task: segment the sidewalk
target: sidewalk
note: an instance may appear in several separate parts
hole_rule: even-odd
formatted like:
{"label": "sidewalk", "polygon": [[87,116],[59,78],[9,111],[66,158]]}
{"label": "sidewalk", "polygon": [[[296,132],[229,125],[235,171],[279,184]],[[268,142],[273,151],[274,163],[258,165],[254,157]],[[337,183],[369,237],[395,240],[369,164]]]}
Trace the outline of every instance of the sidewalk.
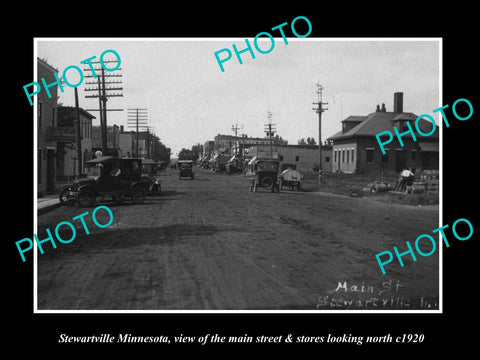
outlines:
{"label": "sidewalk", "polygon": [[37,199],[37,211],[38,215],[40,215],[48,211],[60,206],[59,194],[55,193],[57,194],[44,195],[41,197]]}

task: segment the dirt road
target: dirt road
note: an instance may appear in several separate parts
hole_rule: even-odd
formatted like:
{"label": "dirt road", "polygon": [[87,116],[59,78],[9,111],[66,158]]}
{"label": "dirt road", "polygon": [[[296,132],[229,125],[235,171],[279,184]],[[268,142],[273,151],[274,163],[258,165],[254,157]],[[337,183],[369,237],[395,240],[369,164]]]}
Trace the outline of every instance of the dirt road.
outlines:
{"label": "dirt road", "polygon": [[[38,256],[38,310],[95,310],[337,310],[434,309],[438,304],[438,251],[428,257],[417,256],[417,263],[404,256],[405,268],[396,261],[386,266],[387,275],[382,275],[375,258],[376,253],[398,246],[400,251],[406,251],[405,241],[415,242],[416,237],[438,227],[438,207],[416,207],[383,203],[370,200],[325,194],[289,191],[277,193],[248,191],[248,181],[246,177],[221,175],[196,168],[196,180],[179,180],[175,171],[169,170],[161,174],[163,195],[159,197],[148,197],[144,205],[133,205],[129,200],[120,206],[108,200],[103,203],[111,208],[114,217],[112,225],[103,229],[96,227],[88,216],[87,225],[92,232],[86,236],[78,219],[77,238],[70,244],[58,244],[57,250],[45,245],[45,254]],[[38,233],[41,240],[46,228],[54,229],[56,225],[86,211],[92,212],[93,207],[85,209],[74,206],[59,208],[38,217]]]}

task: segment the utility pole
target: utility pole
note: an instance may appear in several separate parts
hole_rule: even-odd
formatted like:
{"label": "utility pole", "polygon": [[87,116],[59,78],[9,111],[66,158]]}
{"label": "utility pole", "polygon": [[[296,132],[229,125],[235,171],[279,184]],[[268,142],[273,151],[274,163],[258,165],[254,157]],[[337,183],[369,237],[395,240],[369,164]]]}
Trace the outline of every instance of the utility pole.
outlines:
{"label": "utility pole", "polygon": [[79,111],[79,107],[78,94],[77,87],[74,88],[75,102],[75,128],[76,146],[78,162],[77,167],[78,165],[78,175],[80,176],[82,172],[83,168],[82,159],[81,138],[81,128]]}
{"label": "utility pole", "polygon": [[136,127],[136,157],[139,158],[139,128],[148,128],[147,121],[148,123],[147,113],[147,109],[134,108],[132,109],[127,109],[127,120],[129,128]]}
{"label": "utility pole", "polygon": [[[97,79],[97,82],[93,81],[87,81],[84,85],[96,85],[96,87],[86,87],[85,92],[93,92],[93,95],[85,95],[85,98],[99,98],[99,109],[86,109],[86,111],[98,111],[100,115],[100,119],[102,147],[103,154],[106,155],[107,149],[107,111],[123,111],[123,109],[107,109],[107,100],[111,97],[123,97],[123,93],[110,93],[113,91],[124,90],[121,86],[122,82],[121,80],[113,81],[107,81],[111,78],[121,78],[122,74],[115,73],[113,74],[106,74],[103,66],[100,68],[94,68],[93,70],[89,67],[82,69],[88,74],[83,77]],[[117,63],[117,60],[104,60],[103,63]],[[92,61],[91,64],[101,64],[100,61]],[[116,71],[121,69],[119,67]],[[99,75],[96,74],[100,71]]]}
{"label": "utility pole", "polygon": [[[235,135],[235,140],[239,146],[237,147],[240,147],[240,144],[238,140],[238,131],[239,129],[243,129],[243,125],[242,125],[234,124],[236,125],[232,125],[232,131],[234,131]],[[232,155],[236,155],[238,154],[234,154]],[[243,136],[242,137],[243,139]]]}
{"label": "utility pole", "polygon": [[273,159],[273,148],[272,137],[276,130],[274,127],[276,125],[271,123],[272,114],[269,110],[267,113],[268,118],[268,122],[269,123],[265,124],[265,131],[270,140],[270,158]]}
{"label": "utility pole", "polygon": [[312,108],[319,116],[319,133],[318,137],[319,149],[319,181],[320,181],[322,169],[322,152],[321,147],[322,143],[321,136],[321,126],[322,114],[325,110],[329,110],[328,109],[323,107],[323,105],[328,105],[328,103],[322,101],[322,92],[324,88],[318,83],[316,84],[317,88],[318,101],[312,104],[317,106],[316,108]]}

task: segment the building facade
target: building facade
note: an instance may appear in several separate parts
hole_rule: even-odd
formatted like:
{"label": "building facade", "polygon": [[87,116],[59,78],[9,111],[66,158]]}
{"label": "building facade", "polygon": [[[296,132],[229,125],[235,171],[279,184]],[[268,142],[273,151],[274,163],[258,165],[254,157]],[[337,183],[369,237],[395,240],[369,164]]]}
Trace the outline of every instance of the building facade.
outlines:
{"label": "building facade", "polygon": [[[437,125],[433,134],[427,137],[422,136],[415,130],[415,122],[418,116],[412,113],[403,111],[403,93],[394,93],[394,108],[392,112],[388,112],[383,104],[381,108],[377,105],[376,111],[365,116],[350,116],[342,121],[342,130],[328,139],[332,141],[332,171],[346,173],[364,173],[399,172],[406,168],[411,168],[413,172],[425,169],[439,169],[439,129]],[[375,135],[385,131],[394,132],[393,127],[397,129],[400,134],[408,130],[408,122],[414,131],[416,142],[411,134],[403,135],[402,139],[404,146],[400,145],[395,135],[393,141],[385,145],[385,156],[381,150]],[[418,126],[423,133],[431,133],[432,125],[430,121],[421,118],[418,122]]]}
{"label": "building facade", "polygon": [[[106,136],[107,138],[107,154],[102,154],[104,155],[119,156],[119,136],[120,130],[118,125],[107,126]],[[92,126],[92,150],[94,154],[98,150],[102,151],[103,146],[102,145],[102,135],[101,126],[100,125],[96,126]]]}
{"label": "building facade", "polygon": [[79,175],[78,170],[78,162],[82,163],[80,174],[85,173],[85,162],[92,159],[92,120],[96,117],[79,107],[81,150],[81,158],[78,160],[75,137],[76,111],[74,107],[58,106],[58,128],[62,129],[63,139],[59,139],[57,146],[58,153],[57,160],[57,180],[63,180],[70,177]]}
{"label": "building facade", "polygon": [[[276,145],[272,147],[272,153],[271,150],[270,145],[255,145],[248,148],[248,157],[267,158],[272,158],[280,161],[281,168],[292,167],[301,172],[305,172],[318,171],[319,161],[319,149],[318,145]],[[332,171],[332,146],[326,145],[322,145],[322,171],[328,172]]]}
{"label": "building facade", "polygon": [[[214,149],[216,152],[220,152],[227,155],[234,155],[239,153],[243,147],[247,148],[254,145],[270,145],[270,138],[262,138],[243,136],[245,137],[239,136],[225,135],[219,134],[214,137]],[[276,137],[272,137],[272,145],[282,145],[283,141]]]}
{"label": "building facade", "polygon": [[[55,139],[54,132],[57,125],[57,86],[50,86],[49,90],[51,97],[48,96],[47,91],[40,91],[36,98],[37,120],[37,193],[43,193],[55,192],[56,184],[56,172],[57,142]],[[37,82],[40,83],[40,79],[44,78],[47,84],[53,84],[56,80],[54,74],[59,72],[54,68],[42,59],[37,58]]]}

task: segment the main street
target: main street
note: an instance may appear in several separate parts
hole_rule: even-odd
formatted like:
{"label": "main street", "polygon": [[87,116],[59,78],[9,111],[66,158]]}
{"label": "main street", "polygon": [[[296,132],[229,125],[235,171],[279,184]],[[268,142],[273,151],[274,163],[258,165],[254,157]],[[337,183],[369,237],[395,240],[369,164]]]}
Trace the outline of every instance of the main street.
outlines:
{"label": "main street", "polygon": [[[401,252],[407,250],[405,241],[414,242],[417,237],[438,227],[438,206],[417,207],[384,203],[374,200],[311,192],[285,191],[278,193],[248,191],[248,178],[236,175],[226,176],[195,168],[195,180],[179,180],[175,170],[161,172],[162,196],[148,197],[143,205],[135,205],[128,200],[119,206],[110,200],[99,203],[110,207],[114,217],[112,225],[102,230],[87,221],[91,234],[85,235],[79,223],[76,240],[69,244],[57,243],[57,250],[44,243],[45,255],[38,254],[38,310],[337,310],[430,309],[427,305],[438,301],[438,250],[429,257],[418,256],[414,263],[409,255],[403,257],[405,266],[401,267],[396,259],[386,267],[386,275],[382,275],[374,254],[397,247]],[[38,217],[38,238],[45,238],[45,228],[55,229],[55,225],[94,208],[80,208],[76,205],[60,207]]]}

